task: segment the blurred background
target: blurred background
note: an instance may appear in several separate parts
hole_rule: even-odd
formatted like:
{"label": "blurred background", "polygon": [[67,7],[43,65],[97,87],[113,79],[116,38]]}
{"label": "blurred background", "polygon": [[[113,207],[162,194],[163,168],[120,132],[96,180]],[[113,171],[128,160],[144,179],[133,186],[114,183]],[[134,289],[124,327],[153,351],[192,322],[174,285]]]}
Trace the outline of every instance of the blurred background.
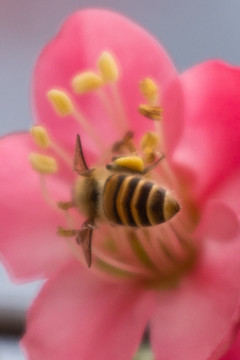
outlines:
{"label": "blurred background", "polygon": [[[150,0],[133,0],[129,1],[109,0],[0,0],[0,132],[1,136],[13,131],[28,129],[32,121],[30,105],[29,88],[31,73],[36,58],[44,45],[56,32],[66,17],[75,10],[86,7],[108,8],[123,13],[137,22],[148,30],[164,45],[180,72],[187,68],[210,58],[219,58],[236,65],[240,65],[240,24],[239,20],[240,6],[240,0],[221,1],[217,0]],[[0,360],[23,360],[24,358],[17,344],[17,340],[23,331],[24,325],[25,312],[38,290],[40,283],[18,285],[10,283],[4,269],[0,263]],[[144,353],[143,357],[147,360],[151,360],[151,354]]]}

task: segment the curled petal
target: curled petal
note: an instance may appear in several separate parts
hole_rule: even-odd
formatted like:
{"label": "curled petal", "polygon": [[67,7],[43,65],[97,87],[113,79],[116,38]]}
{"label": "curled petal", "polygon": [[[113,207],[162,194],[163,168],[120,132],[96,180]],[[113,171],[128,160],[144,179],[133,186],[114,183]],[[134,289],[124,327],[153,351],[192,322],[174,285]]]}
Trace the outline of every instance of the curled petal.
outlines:
{"label": "curled petal", "polygon": [[184,96],[184,118],[185,122],[183,135],[174,155],[174,164],[178,169],[180,175],[184,176],[185,169],[189,169],[195,174],[189,182],[189,186],[193,196],[199,204],[204,202],[240,165],[239,149],[240,145],[240,104],[239,100],[240,72],[239,68],[235,68],[220,62],[213,61],[201,64],[187,71],[181,76],[181,80]]}
{"label": "curled petal", "polygon": [[77,360],[81,359],[90,360],[107,359],[125,360],[132,358],[139,344],[152,308],[153,294],[144,292],[132,285],[106,282],[91,274],[90,270],[82,272],[77,262],[71,262],[46,284],[30,310],[27,322],[27,330],[22,343],[27,352],[30,359],[63,360],[68,359]]}

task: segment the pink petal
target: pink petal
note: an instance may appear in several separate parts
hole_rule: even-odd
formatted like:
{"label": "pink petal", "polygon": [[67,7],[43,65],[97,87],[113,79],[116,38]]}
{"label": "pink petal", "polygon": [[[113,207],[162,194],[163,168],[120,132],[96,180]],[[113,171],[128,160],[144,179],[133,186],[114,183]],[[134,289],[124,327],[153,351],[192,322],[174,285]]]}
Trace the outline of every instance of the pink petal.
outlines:
{"label": "pink petal", "polygon": [[235,239],[239,236],[240,226],[239,222],[239,218],[235,211],[229,206],[224,202],[216,199],[208,202],[204,209],[202,216],[201,221],[196,232],[199,238],[203,238],[204,239],[209,238],[215,240],[221,240],[230,241],[231,239]]}
{"label": "pink petal", "polygon": [[132,358],[137,348],[152,309],[152,294],[144,293],[133,285],[107,282],[91,274],[91,270],[81,271],[78,263],[72,262],[46,284],[29,312],[26,334],[23,339],[23,346],[27,351],[29,359],[64,360],[68,359],[75,360],[83,359],[88,360],[127,360]]}
{"label": "pink petal", "polygon": [[223,357],[222,357],[218,360],[239,360],[240,358],[240,332],[239,332],[237,337],[233,343],[230,348]]}
{"label": "pink petal", "polygon": [[216,195],[217,198],[226,203],[238,214],[240,214],[240,208],[239,193],[240,173],[240,169],[237,169],[237,171],[234,171],[228,179],[222,185]]}
{"label": "pink petal", "polygon": [[[41,193],[39,175],[34,172],[31,167],[28,158],[33,149],[33,145],[29,135],[23,133],[2,138],[0,142],[0,149],[1,165],[0,169],[1,187],[1,200],[0,251],[4,259],[9,265],[14,276],[20,279],[33,278],[37,278],[45,276],[50,272],[54,270],[69,258],[70,252],[64,239],[57,236],[56,232],[57,226],[64,224],[64,215],[56,212],[45,202]],[[52,176],[48,176],[48,185],[50,192],[58,200],[64,200],[69,198],[71,189],[70,185],[64,183]]]}
{"label": "pink petal", "polygon": [[[83,138],[84,147],[98,154],[96,145],[89,141],[89,137],[83,130],[79,131],[79,126],[71,119],[61,119],[55,115],[46,98],[46,92],[53,87],[63,88],[71,94],[71,88],[70,84],[73,76],[79,72],[91,69],[96,70],[96,62],[102,51],[110,51],[116,58],[121,71],[121,77],[119,87],[125,110],[131,129],[135,131],[137,137],[152,126],[152,122],[138,114],[137,109],[140,103],[144,102],[138,87],[139,81],[146,77],[152,77],[159,85],[161,89],[166,120],[166,130],[171,142],[175,144],[181,128],[179,104],[180,100],[180,91],[175,69],[163,49],[149,34],[132,22],[120,15],[109,11],[92,9],[76,12],[66,21],[57,37],[45,48],[40,57],[36,66],[33,79],[33,90],[34,104],[38,121],[45,123],[55,137],[66,147],[73,149],[76,133],[80,132]],[[107,146],[120,137],[121,133],[116,133],[109,120],[109,116],[98,97],[96,93],[79,96],[72,96],[89,121],[100,135],[104,134],[104,142]],[[118,119],[119,111],[113,107],[114,117]],[[86,157],[91,157],[88,152]],[[173,124],[170,120],[174,120]]]}
{"label": "pink petal", "polygon": [[237,241],[233,244],[213,242],[209,241],[204,253],[195,272],[184,282],[177,289],[163,293],[159,293],[159,306],[157,312],[153,315],[152,322],[152,344],[156,360],[170,360],[174,359],[183,360],[189,359],[200,360],[213,359],[212,355],[219,344],[229,337],[232,332],[232,327],[235,326],[235,313],[238,313],[239,293],[240,287],[239,283],[240,271],[240,248]]}
{"label": "pink petal", "polygon": [[185,123],[184,132],[179,145],[176,149],[174,161],[180,167],[182,172],[186,169],[190,169],[194,174],[189,181],[189,186],[192,191],[194,198],[198,201],[202,202],[226,180],[235,169],[239,168],[240,162],[239,152],[240,144],[240,103],[239,98],[240,76],[240,70],[220,62],[212,61],[197,66],[187,71],[181,76],[181,80],[185,99]]}

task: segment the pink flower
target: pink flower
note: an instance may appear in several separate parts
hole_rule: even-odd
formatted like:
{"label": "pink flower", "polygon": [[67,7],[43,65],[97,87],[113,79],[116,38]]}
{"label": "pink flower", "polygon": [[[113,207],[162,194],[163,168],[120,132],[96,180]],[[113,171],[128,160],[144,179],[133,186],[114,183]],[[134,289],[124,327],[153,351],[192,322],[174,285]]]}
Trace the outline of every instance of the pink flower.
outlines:
{"label": "pink flower", "polygon": [[[35,118],[49,133],[51,145],[44,151],[57,161],[59,170],[53,174],[39,176],[29,164],[29,154],[38,151],[28,133],[15,134],[2,138],[0,143],[1,169],[1,202],[2,210],[0,248],[3,260],[13,277],[22,280],[45,278],[46,282],[28,313],[26,333],[22,342],[29,359],[74,360],[122,360],[131,359],[139,346],[144,330],[149,326],[151,344],[156,360],[218,359],[235,336],[239,318],[240,264],[239,222],[240,203],[238,199],[240,174],[240,104],[239,100],[240,70],[217,61],[206,62],[178,75],[173,65],[160,45],[142,29],[120,15],[101,10],[87,10],[76,13],[68,19],[59,34],[43,51],[37,63],[33,78],[33,94]],[[69,228],[69,220],[79,229],[86,217],[71,208],[67,213],[55,207],[58,201],[70,201],[76,174],[71,170],[76,134],[80,133],[87,162],[93,168],[97,163],[103,166],[111,159],[111,145],[122,139],[128,129],[134,132],[134,145],[138,146],[145,133],[150,130],[160,135],[160,149],[166,156],[151,173],[152,178],[171,191],[182,207],[175,217],[164,224],[137,231],[103,224],[93,232],[93,263],[90,269],[86,268],[81,249],[74,239],[57,236],[57,227]],[[99,84],[99,89],[79,95],[72,90],[71,80],[81,72],[91,70],[97,74],[96,62],[103,51],[110,52],[116,60],[120,72],[118,80],[105,85]],[[139,82],[145,78],[153,79],[159,90],[159,98],[155,87],[155,97],[145,96],[151,105],[161,105],[164,119],[154,127],[154,122],[139,114],[137,107],[145,101],[139,90]],[[71,98],[74,110],[62,119],[55,113],[45,94],[54,88],[58,88]],[[51,162],[51,170],[56,166]]]}

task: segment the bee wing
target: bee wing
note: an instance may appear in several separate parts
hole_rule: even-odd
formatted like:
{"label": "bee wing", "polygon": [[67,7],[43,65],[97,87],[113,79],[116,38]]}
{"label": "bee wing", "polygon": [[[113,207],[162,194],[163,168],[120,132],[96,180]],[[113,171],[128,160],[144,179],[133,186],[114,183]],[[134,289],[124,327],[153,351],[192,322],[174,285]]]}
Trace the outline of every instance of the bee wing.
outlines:
{"label": "bee wing", "polygon": [[75,147],[75,151],[73,165],[73,170],[80,174],[80,175],[89,170],[89,169],[86,163],[83,153],[81,142],[79,134],[77,134],[76,142]]}

